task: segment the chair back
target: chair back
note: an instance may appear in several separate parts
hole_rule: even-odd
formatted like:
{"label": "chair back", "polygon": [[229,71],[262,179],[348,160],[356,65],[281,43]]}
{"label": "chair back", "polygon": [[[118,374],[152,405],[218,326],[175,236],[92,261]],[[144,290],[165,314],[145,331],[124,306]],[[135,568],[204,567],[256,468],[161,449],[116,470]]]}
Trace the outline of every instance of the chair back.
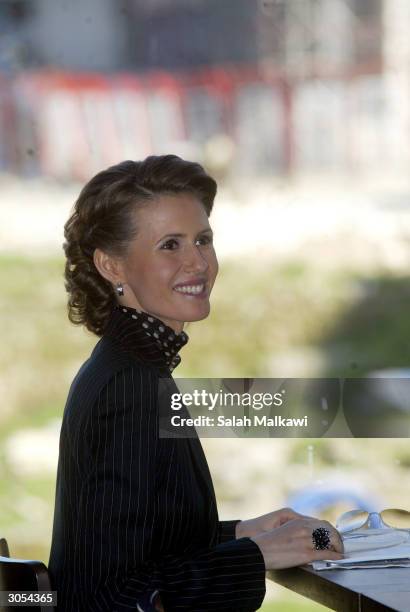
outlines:
{"label": "chair back", "polygon": [[6,539],[2,538],[0,538],[0,556],[7,557],[11,556],[9,554],[9,552],[8,545]]}
{"label": "chair back", "polygon": [[[10,558],[7,541],[3,538],[0,542],[0,591],[31,591],[35,592],[52,590],[49,576],[47,568],[42,562],[34,560],[25,560]],[[0,606],[0,612],[14,612],[18,611],[27,612],[27,606]],[[29,606],[33,612],[53,612],[56,608],[49,606],[42,606],[40,603],[38,607]]]}

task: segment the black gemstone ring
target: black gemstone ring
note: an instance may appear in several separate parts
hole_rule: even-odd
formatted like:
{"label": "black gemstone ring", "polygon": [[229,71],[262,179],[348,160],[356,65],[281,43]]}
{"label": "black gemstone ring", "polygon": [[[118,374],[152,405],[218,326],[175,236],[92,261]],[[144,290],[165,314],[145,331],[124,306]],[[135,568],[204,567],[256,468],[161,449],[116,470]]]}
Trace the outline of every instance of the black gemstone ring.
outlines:
{"label": "black gemstone ring", "polygon": [[330,533],[328,529],[320,527],[312,531],[312,539],[314,546],[315,550],[324,550],[330,548]]}

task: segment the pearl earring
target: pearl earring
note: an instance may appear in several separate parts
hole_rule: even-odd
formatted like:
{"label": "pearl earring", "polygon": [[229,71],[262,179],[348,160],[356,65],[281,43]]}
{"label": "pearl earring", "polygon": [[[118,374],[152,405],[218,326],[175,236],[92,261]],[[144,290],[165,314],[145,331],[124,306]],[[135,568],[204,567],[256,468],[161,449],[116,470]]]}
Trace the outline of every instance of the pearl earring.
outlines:
{"label": "pearl earring", "polygon": [[116,286],[116,291],[119,297],[124,295],[124,291],[122,283],[118,282]]}

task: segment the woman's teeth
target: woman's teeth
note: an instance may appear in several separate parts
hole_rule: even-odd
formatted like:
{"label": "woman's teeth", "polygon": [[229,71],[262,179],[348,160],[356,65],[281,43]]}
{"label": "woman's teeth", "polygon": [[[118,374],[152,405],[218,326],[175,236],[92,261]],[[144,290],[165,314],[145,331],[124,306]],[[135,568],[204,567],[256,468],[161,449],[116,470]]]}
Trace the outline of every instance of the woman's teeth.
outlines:
{"label": "woman's teeth", "polygon": [[204,289],[204,284],[200,285],[192,286],[185,286],[177,287],[176,286],[175,291],[183,293],[194,294],[201,294]]}

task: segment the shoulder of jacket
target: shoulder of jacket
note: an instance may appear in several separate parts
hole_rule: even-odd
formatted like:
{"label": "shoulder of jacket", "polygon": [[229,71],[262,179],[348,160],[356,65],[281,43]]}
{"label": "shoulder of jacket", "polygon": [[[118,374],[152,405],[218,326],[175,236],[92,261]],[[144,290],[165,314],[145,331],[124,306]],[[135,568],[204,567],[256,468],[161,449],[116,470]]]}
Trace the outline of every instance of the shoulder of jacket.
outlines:
{"label": "shoulder of jacket", "polygon": [[148,382],[156,384],[161,375],[156,368],[141,362],[131,356],[118,351],[115,345],[108,339],[103,337],[98,342],[91,355],[80,368],[73,381],[70,388],[63,416],[80,410],[83,415],[87,412],[87,408],[93,405],[104,388],[119,374],[124,374],[125,381],[133,379],[140,383]]}

